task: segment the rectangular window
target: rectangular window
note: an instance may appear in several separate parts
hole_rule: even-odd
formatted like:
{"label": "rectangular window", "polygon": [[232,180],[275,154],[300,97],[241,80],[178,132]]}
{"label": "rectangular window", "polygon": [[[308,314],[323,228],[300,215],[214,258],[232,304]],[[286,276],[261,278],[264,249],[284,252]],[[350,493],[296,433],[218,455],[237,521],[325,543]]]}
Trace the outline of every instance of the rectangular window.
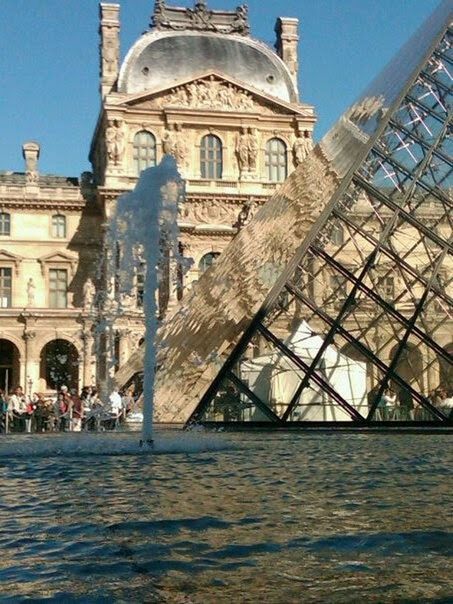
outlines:
{"label": "rectangular window", "polygon": [[7,236],[11,235],[11,219],[10,214],[4,212],[0,212],[0,235]]}
{"label": "rectangular window", "polygon": [[49,308],[67,308],[67,269],[49,269]]}
{"label": "rectangular window", "polygon": [[12,305],[12,268],[0,267],[0,308],[10,308]]}
{"label": "rectangular window", "polygon": [[61,215],[53,215],[52,218],[52,223],[51,234],[53,238],[66,238],[66,217]]}

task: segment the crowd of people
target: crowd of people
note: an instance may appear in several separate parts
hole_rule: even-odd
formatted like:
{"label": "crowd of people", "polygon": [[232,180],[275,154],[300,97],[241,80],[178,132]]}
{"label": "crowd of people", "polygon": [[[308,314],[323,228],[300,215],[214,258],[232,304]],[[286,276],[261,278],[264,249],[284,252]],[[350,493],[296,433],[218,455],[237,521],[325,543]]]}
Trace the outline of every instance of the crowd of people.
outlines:
{"label": "crowd of people", "polygon": [[84,387],[79,395],[75,389],[69,390],[66,385],[62,385],[55,394],[47,396],[41,393],[26,395],[19,385],[9,396],[0,388],[0,432],[52,432],[113,430],[123,422],[134,408],[135,402],[132,389],[122,393],[115,387],[106,401],[102,401],[95,387],[88,386]]}
{"label": "crowd of people", "polygon": [[[414,401],[410,391],[402,389],[398,394],[391,388],[386,388],[382,394],[377,404],[376,415],[376,419],[381,420],[424,421],[433,419],[432,414],[426,408]],[[429,393],[428,400],[432,405],[448,417],[453,413],[453,392],[441,386]]]}

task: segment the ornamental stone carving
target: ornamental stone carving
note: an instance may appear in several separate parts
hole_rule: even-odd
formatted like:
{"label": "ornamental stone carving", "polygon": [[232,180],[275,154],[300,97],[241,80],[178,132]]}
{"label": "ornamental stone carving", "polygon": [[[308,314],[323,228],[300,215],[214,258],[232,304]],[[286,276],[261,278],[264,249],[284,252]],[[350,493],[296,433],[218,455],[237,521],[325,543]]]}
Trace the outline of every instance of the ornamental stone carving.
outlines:
{"label": "ornamental stone carving", "polygon": [[194,4],[194,8],[187,8],[168,6],[164,0],[156,0],[154,10],[151,21],[151,26],[158,29],[178,31],[184,30],[211,31],[219,33],[229,34],[234,33],[246,36],[250,33],[250,28],[248,18],[248,9],[246,5],[238,6],[235,11],[217,11],[208,9],[206,0],[197,0]]}
{"label": "ornamental stone carving", "polygon": [[35,293],[36,287],[34,283],[33,278],[30,277],[27,283],[27,305],[32,308],[35,304]]}
{"label": "ornamental stone carving", "polygon": [[201,109],[201,108],[218,109],[224,111],[245,111],[254,109],[254,101],[249,93],[231,84],[219,81],[213,78],[206,80],[199,80],[183,86],[178,87],[172,90],[170,95],[165,100],[165,104],[177,106]]}
{"label": "ornamental stone carving", "polygon": [[219,224],[231,226],[234,224],[237,218],[237,206],[222,200],[201,200],[194,202],[185,204],[182,210],[182,219],[189,222],[199,224]]}

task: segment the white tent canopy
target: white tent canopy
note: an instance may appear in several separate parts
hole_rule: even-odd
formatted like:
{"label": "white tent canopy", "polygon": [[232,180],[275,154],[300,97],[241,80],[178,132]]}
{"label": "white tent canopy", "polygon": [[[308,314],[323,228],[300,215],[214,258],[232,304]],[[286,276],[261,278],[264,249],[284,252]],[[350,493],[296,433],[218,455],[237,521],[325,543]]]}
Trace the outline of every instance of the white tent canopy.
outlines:
{"label": "white tent canopy", "polygon": [[[270,405],[281,418],[305,374],[295,364],[279,352],[272,352],[241,363],[241,377],[252,391],[264,402]],[[338,351],[333,345],[329,345],[324,352],[317,372],[352,406],[365,416],[368,411],[366,371],[366,363],[354,360]],[[351,419],[347,412],[313,383],[302,392],[291,418],[294,421],[347,421]],[[308,324],[304,320],[294,333],[285,341],[285,345],[309,366],[323,344],[323,339],[312,333]],[[255,412],[254,421],[264,418],[255,416],[261,412]]]}

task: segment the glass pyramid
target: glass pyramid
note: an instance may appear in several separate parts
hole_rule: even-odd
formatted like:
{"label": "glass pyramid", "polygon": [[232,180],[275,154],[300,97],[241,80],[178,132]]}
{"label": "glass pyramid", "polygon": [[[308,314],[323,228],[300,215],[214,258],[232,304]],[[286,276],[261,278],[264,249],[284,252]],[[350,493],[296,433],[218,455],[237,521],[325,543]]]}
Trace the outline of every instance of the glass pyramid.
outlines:
{"label": "glass pyramid", "polygon": [[304,425],[345,425],[350,427],[415,425],[452,426],[453,407],[452,388],[452,266],[452,95],[453,63],[451,2],[446,0],[326,136],[200,280],[188,303],[159,331],[156,403],[156,421],[179,421],[191,423],[293,426]]}

